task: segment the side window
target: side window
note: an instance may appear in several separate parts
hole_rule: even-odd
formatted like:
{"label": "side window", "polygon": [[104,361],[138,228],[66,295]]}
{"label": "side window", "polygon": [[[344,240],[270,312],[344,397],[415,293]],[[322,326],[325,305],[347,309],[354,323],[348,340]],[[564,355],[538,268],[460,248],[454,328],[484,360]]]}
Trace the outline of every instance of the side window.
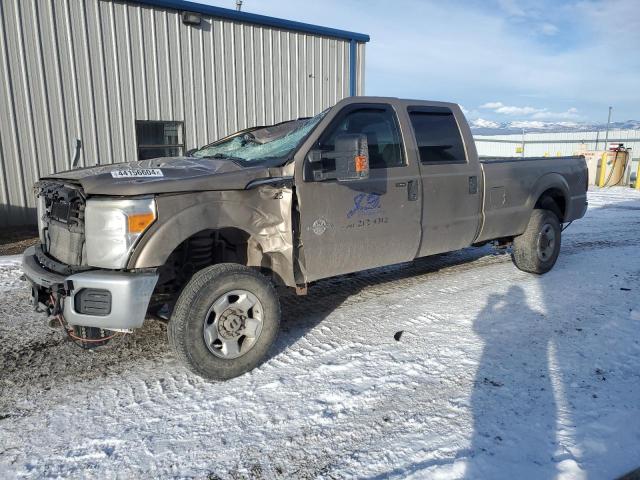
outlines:
{"label": "side window", "polygon": [[414,130],[420,157],[421,163],[466,163],[466,158],[461,136],[451,109],[439,107],[409,108],[409,115]]}
{"label": "side window", "polygon": [[399,129],[396,121],[394,112],[390,109],[384,108],[371,108],[367,107],[351,111],[339,119],[337,124],[327,132],[319,142],[319,146],[322,150],[329,151],[334,150],[335,138],[340,134],[366,134],[368,143],[370,169],[405,166]]}

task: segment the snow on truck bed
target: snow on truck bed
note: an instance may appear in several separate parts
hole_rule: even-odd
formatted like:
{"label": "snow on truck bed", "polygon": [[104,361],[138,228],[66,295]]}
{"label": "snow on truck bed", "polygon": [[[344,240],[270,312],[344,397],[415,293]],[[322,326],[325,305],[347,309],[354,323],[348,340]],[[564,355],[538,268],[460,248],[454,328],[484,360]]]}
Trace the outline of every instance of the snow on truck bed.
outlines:
{"label": "snow on truck bed", "polygon": [[588,215],[566,230],[559,262],[549,274],[539,277],[517,271],[507,255],[494,255],[489,248],[477,248],[320,282],[307,297],[283,299],[283,330],[268,360],[253,372],[224,383],[209,383],[184,371],[168,349],[165,326],[150,320],[141,330],[101,352],[85,352],[63,340],[61,332],[49,330],[28,306],[28,287],[20,278],[19,258],[11,257],[0,261],[0,477],[150,478],[155,477],[240,478],[553,478],[612,478],[640,465],[640,195],[627,188],[591,191]]}

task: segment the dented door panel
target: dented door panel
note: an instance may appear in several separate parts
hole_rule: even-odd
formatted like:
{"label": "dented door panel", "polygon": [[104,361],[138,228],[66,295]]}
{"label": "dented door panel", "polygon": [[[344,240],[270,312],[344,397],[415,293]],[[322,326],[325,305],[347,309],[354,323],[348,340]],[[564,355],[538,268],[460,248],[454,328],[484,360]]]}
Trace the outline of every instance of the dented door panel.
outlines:
{"label": "dented door panel", "polygon": [[[420,218],[422,189],[415,159],[406,148],[406,126],[404,118],[398,117],[406,164],[400,167],[371,169],[369,179],[343,183],[333,180],[318,182],[304,181],[304,166],[307,154],[336,117],[340,115],[341,107],[329,113],[314,133],[300,149],[295,158],[296,166],[295,177],[300,227],[299,238],[300,268],[304,282],[410,260],[415,258],[420,242]],[[397,112],[398,102],[391,99],[368,98],[367,103],[380,103],[391,105]],[[351,103],[363,102],[357,98],[343,100],[340,105],[345,108]]]}

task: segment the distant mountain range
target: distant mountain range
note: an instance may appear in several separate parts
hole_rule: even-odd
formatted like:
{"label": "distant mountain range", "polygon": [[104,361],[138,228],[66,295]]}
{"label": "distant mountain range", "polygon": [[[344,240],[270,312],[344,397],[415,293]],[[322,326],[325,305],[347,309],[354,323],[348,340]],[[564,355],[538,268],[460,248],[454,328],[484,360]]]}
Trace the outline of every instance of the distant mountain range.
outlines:
{"label": "distant mountain range", "polygon": [[[558,132],[602,131],[606,129],[606,123],[588,123],[566,122],[521,121],[503,122],[497,122],[481,119],[469,120],[472,132],[475,135],[521,134],[523,129],[527,133]],[[625,129],[635,129],[640,130],[640,121],[636,120],[628,120],[620,122],[612,122],[610,125],[610,130]]]}

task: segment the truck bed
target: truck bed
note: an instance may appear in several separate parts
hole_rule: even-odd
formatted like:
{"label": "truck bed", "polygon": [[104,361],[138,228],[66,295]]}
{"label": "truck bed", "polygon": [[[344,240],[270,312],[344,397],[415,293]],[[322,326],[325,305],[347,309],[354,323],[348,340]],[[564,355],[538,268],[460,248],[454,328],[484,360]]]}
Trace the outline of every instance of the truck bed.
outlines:
{"label": "truck bed", "polygon": [[584,157],[580,156],[560,157],[480,157],[480,163],[483,179],[483,215],[482,226],[475,242],[520,235],[524,231],[536,202],[546,191],[563,198],[564,204],[560,221],[568,222],[583,215],[586,205],[586,195],[587,169]]}

